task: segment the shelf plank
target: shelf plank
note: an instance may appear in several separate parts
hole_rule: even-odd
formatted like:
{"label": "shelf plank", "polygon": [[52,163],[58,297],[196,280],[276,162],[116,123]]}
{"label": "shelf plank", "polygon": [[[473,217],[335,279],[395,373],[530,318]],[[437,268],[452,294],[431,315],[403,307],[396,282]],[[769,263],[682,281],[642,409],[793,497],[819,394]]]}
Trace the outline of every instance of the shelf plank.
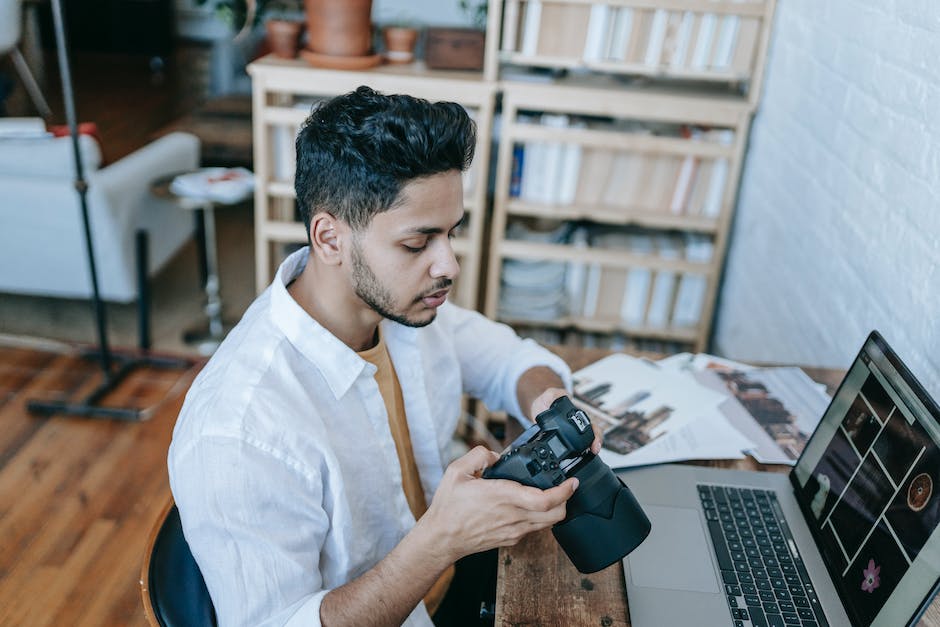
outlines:
{"label": "shelf plank", "polygon": [[684,259],[668,259],[653,255],[644,255],[616,249],[583,248],[566,245],[526,242],[514,240],[504,240],[498,243],[498,255],[502,258],[541,260],[568,261],[582,263],[596,263],[607,267],[630,268],[641,267],[659,270],[664,270],[708,276],[716,271],[713,263],[692,262]]}
{"label": "shelf plank", "polygon": [[716,233],[719,227],[717,219],[704,216],[678,215],[663,211],[658,212],[634,208],[624,208],[601,205],[545,205],[513,200],[507,204],[507,213],[511,215],[567,220],[587,220],[597,223],[616,225],[635,225],[649,228],[674,229],[710,234]]}
{"label": "shelf plank", "polygon": [[528,123],[510,123],[505,128],[507,139],[517,141],[561,142],[614,150],[683,156],[689,155],[704,158],[731,158],[734,154],[734,146],[701,140],[637,134],[615,130],[591,129],[582,129],[571,127],[560,128]]}

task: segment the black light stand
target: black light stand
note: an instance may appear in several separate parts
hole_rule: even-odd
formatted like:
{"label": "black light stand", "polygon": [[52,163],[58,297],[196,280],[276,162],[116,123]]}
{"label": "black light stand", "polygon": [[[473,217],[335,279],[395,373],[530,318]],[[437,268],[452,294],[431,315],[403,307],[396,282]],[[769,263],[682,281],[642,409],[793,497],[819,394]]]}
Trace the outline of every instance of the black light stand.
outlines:
{"label": "black light stand", "polygon": [[105,305],[100,295],[87,199],[87,183],[84,177],[83,163],[80,148],[64,25],[64,18],[60,0],[51,0],[58,59],[62,83],[63,97],[72,143],[76,174],[75,187],[80,199],[87,255],[90,273],[99,347],[98,351],[87,351],[82,357],[98,359],[102,370],[103,382],[80,402],[30,400],[26,403],[28,411],[43,415],[66,414],[92,418],[105,418],[132,421],[138,421],[148,417],[143,409],[105,406],[98,403],[112,390],[137,367],[188,368],[193,364],[190,360],[156,357],[145,353],[149,348],[149,320],[145,312],[149,309],[149,298],[146,288],[147,241],[145,233],[137,233],[137,253],[139,294],[141,355],[131,356],[113,355],[108,347],[106,311]]}

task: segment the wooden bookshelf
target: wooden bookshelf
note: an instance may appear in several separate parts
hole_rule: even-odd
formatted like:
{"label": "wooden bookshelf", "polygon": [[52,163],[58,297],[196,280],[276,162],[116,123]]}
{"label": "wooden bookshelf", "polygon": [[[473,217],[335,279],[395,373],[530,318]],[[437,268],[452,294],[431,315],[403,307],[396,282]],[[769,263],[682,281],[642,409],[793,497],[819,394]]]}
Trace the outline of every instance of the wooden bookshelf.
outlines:
{"label": "wooden bookshelf", "polygon": [[503,0],[503,11],[494,11],[490,32],[499,34],[499,41],[491,44],[498,64],[534,68],[579,70],[635,77],[672,80],[680,83],[709,82],[727,84],[747,94],[750,102],[756,104],[760,89],[775,0]]}
{"label": "wooden bookshelf", "polygon": [[[502,81],[502,116],[489,250],[485,313],[520,328],[531,327],[590,333],[619,334],[633,339],[665,341],[702,351],[707,343],[752,110],[746,98],[718,93],[684,92],[669,88],[621,86],[603,80],[538,84]],[[506,280],[505,265],[508,260],[532,264],[542,260],[547,275],[565,263],[567,303],[553,316],[544,312],[529,320],[518,308],[504,307],[507,290],[520,289]],[[511,225],[540,225],[545,232],[584,228],[586,241],[532,241],[511,236]]]}
{"label": "wooden bookshelf", "polygon": [[278,264],[288,247],[307,244],[307,234],[297,212],[293,181],[295,163],[294,139],[315,101],[351,91],[364,84],[384,93],[403,93],[431,100],[449,100],[463,104],[477,124],[478,140],[473,164],[464,177],[466,224],[454,242],[454,248],[462,267],[456,286],[456,302],[471,309],[478,308],[483,236],[485,225],[490,144],[494,105],[495,83],[484,80],[481,72],[430,71],[420,63],[380,66],[370,71],[345,71],[315,68],[300,60],[286,60],[268,56],[251,63],[247,69],[252,78],[254,164],[256,181],[255,200],[256,286],[259,293],[270,283]]}

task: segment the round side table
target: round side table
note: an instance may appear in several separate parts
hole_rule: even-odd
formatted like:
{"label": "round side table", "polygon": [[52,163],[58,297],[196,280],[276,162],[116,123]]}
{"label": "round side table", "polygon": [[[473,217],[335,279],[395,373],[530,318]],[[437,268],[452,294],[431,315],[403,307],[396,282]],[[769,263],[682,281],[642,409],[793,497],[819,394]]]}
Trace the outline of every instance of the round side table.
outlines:
{"label": "round side table", "polygon": [[199,352],[204,355],[211,355],[218,347],[227,332],[226,326],[223,322],[215,218],[215,206],[233,206],[244,202],[251,197],[252,192],[249,188],[242,196],[224,201],[212,198],[177,194],[171,188],[172,181],[178,176],[190,172],[181,172],[159,178],[151,183],[151,191],[155,196],[172,200],[182,210],[196,212],[201,214],[205,237],[200,238],[203,249],[201,252],[205,263],[205,282],[206,304],[204,310],[208,320],[208,329],[186,331],[183,338],[186,343],[196,345]]}

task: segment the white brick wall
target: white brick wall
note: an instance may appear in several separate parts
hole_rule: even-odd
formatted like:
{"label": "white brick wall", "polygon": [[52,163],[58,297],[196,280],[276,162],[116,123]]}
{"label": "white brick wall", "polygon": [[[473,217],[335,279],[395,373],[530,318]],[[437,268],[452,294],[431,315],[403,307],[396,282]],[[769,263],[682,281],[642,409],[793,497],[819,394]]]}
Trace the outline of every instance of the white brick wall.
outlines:
{"label": "white brick wall", "polygon": [[753,127],[716,321],[714,351],[734,358],[847,368],[870,329],[878,328],[934,397],[940,399],[940,70],[940,2],[932,0],[779,0],[761,105]]}

